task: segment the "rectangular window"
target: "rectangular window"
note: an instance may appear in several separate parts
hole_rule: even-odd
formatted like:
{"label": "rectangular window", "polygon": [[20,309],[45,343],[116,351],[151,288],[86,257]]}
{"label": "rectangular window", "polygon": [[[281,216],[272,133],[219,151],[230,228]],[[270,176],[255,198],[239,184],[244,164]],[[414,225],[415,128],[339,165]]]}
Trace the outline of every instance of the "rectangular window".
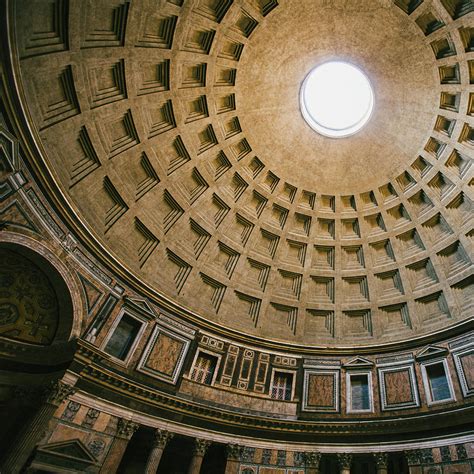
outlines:
{"label": "rectangular window", "polygon": [[367,374],[359,374],[355,375],[350,375],[351,391],[351,411],[365,411],[370,410],[370,403],[369,382]]}
{"label": "rectangular window", "polygon": [[217,365],[218,360],[217,357],[203,352],[200,352],[196,360],[193,368],[191,374],[191,379],[202,384],[211,385]]}
{"label": "rectangular window", "polygon": [[115,328],[106,345],[104,351],[109,354],[121,360],[125,360],[129,353],[142,326],[141,322],[125,314],[124,314],[118,324]]}
{"label": "rectangular window", "polygon": [[426,365],[425,368],[427,376],[429,388],[429,394],[432,402],[434,402],[452,399],[452,396],[449,383],[446,374],[445,367],[443,362],[428,365]]}
{"label": "rectangular window", "polygon": [[353,412],[354,413],[369,412],[373,411],[372,380],[372,375],[370,371],[366,371],[362,372],[361,370],[353,371],[346,371],[346,411],[349,413]]}
{"label": "rectangular window", "polygon": [[284,400],[288,401],[291,400],[293,380],[293,374],[288,373],[284,372],[275,372],[271,391],[271,398],[279,400]]}

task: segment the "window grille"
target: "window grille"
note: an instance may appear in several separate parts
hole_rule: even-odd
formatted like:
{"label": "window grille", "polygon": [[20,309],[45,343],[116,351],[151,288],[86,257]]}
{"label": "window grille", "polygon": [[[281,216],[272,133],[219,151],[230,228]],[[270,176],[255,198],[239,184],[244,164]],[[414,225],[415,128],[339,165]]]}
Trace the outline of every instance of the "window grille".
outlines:
{"label": "window grille", "polygon": [[279,400],[291,400],[292,385],[292,381],[293,377],[292,374],[280,372],[275,372],[273,381],[273,385],[271,391],[271,398]]}
{"label": "window grille", "polygon": [[204,353],[200,352],[193,367],[191,375],[191,379],[202,384],[211,385],[216,367],[217,363],[217,357]]}

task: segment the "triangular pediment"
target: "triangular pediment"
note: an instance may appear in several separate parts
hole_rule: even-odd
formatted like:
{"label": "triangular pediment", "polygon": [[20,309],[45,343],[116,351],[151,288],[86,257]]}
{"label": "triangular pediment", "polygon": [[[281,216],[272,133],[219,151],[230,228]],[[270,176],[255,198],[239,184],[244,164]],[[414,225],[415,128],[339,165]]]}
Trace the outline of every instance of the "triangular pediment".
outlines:
{"label": "triangular pediment", "polygon": [[68,458],[85,463],[90,464],[96,463],[96,459],[79,439],[74,439],[62,442],[53,443],[39,447],[38,451],[63,458]]}
{"label": "triangular pediment", "polygon": [[140,310],[145,313],[151,316],[156,316],[156,313],[152,306],[150,305],[148,301],[144,300],[145,299],[130,298],[126,297],[126,302],[131,308]]}
{"label": "triangular pediment", "polygon": [[447,349],[445,348],[432,345],[429,345],[424,348],[416,354],[416,359],[419,360],[433,358],[441,356],[443,356],[447,353]]}
{"label": "triangular pediment", "polygon": [[348,361],[346,364],[342,365],[346,368],[360,368],[364,367],[364,368],[368,367],[372,367],[374,364],[373,362],[369,360],[359,356],[357,356]]}

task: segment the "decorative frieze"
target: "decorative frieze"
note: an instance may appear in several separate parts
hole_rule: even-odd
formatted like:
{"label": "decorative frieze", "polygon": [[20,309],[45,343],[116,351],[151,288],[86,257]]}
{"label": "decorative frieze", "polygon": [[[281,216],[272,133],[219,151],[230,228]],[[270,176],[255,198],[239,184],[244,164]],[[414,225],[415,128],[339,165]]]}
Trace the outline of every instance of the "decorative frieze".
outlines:
{"label": "decorative frieze", "polygon": [[89,429],[92,429],[100,414],[100,411],[96,409],[92,408],[90,408],[87,412],[84,419],[82,423],[82,426]]}
{"label": "decorative frieze", "polygon": [[67,405],[61,417],[63,419],[67,421],[73,421],[75,417],[81,406],[80,404],[73,401],[70,401]]}

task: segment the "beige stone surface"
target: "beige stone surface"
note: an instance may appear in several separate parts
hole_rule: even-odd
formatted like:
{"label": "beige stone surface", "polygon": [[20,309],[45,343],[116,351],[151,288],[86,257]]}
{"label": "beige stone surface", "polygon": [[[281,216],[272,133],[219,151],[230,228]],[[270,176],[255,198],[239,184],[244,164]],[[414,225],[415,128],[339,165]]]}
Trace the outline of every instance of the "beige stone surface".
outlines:
{"label": "beige stone surface", "polygon": [[[369,190],[386,183],[397,172],[408,166],[424,145],[431,132],[437,114],[439,95],[439,79],[433,64],[433,53],[423,34],[414,22],[407,21],[406,15],[391,2],[381,1],[297,1],[282,2],[265,26],[255,33],[251,43],[242,56],[237,85],[237,100],[242,127],[257,154],[276,174],[298,187],[324,194],[352,194]],[[317,65],[331,60],[346,61],[359,66],[368,76],[375,93],[374,113],[369,123],[359,134],[343,139],[331,139],[314,132],[304,121],[300,113],[299,97],[302,80]]]}

